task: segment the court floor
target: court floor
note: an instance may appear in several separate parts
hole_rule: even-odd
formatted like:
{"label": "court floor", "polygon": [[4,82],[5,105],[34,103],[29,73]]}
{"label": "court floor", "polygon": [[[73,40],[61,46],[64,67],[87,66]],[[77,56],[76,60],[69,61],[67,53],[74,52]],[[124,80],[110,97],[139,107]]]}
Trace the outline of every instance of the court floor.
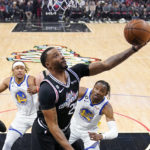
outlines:
{"label": "court floor", "polygon": [[[123,35],[123,31],[125,24],[87,24],[87,25],[91,32],[24,32],[12,32],[12,31],[16,25],[15,23],[0,23],[0,82],[6,77],[11,76],[11,66],[12,62],[7,61],[6,58],[13,52],[19,52],[32,49],[36,45],[62,45],[66,46],[70,48],[74,51],[85,57],[94,57],[99,58],[103,60],[130,47],[130,46],[125,40]],[[146,46],[132,56],[127,60],[115,68],[111,70],[92,77],[87,77],[82,79],[80,85],[83,86],[92,88],[95,82],[101,79],[105,80],[109,82],[111,86],[111,95],[110,102],[112,105],[114,110],[114,114],[117,124],[119,132],[128,133],[133,133],[142,132],[146,133],[150,132],[150,65],[150,42]],[[3,120],[8,127],[14,118],[16,111],[16,107],[13,102],[10,94],[8,90],[7,90],[0,94],[0,99],[1,103],[0,108],[0,120]],[[44,69],[40,63],[27,63],[30,70],[29,74],[36,76],[38,73]],[[100,129],[101,132],[108,130],[107,125],[105,121],[105,117],[103,117],[101,122]]]}

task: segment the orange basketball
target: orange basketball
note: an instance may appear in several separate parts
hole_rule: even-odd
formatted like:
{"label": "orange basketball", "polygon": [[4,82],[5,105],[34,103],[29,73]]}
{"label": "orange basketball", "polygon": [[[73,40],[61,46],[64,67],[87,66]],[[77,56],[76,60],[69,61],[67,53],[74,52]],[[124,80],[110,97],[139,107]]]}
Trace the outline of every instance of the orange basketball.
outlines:
{"label": "orange basketball", "polygon": [[150,25],[148,23],[141,19],[134,19],[127,23],[124,29],[124,34],[125,38],[128,42],[129,43],[133,45],[140,45],[145,43],[149,41],[150,39]]}

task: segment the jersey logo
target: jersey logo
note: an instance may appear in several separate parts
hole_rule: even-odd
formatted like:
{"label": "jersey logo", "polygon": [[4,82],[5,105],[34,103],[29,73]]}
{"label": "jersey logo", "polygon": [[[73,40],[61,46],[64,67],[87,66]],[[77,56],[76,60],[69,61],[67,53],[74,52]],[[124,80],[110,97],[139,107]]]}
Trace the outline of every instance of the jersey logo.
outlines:
{"label": "jersey logo", "polygon": [[25,94],[26,93],[21,92],[23,91],[19,91],[16,93],[16,97],[18,104],[26,104],[27,102],[27,98]]}
{"label": "jersey logo", "polygon": [[94,115],[91,111],[85,108],[81,108],[83,109],[80,109],[80,113],[79,113],[82,119],[86,120],[85,121],[89,122],[93,119]]}
{"label": "jersey logo", "polygon": [[60,91],[59,89],[59,93],[63,93],[61,92],[65,89],[63,87]]}

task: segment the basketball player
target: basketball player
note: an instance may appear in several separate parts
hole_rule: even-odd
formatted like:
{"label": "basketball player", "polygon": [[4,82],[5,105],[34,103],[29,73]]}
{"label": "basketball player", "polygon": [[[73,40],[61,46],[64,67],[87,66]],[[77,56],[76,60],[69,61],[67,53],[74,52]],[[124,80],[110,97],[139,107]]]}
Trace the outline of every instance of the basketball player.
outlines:
{"label": "basketball player", "polygon": [[99,141],[97,142],[93,141],[93,137],[90,138],[88,132],[92,132],[93,134],[98,132],[98,127],[97,125],[100,120],[102,115],[105,115],[108,126],[110,130],[107,132],[103,134],[101,134],[101,138],[98,140],[105,139],[112,139],[117,137],[118,133],[114,117],[113,116],[113,110],[111,105],[106,97],[106,95],[110,95],[110,86],[106,81],[100,80],[95,83],[95,84],[93,89],[83,88],[85,87],[80,87],[79,92],[79,99],[78,99],[76,108],[73,116],[71,120],[70,130],[71,130],[69,141],[70,144],[74,143],[77,139],[82,139],[84,143],[84,149],[89,150],[87,149],[94,150],[100,150],[99,145]]}
{"label": "basketball player", "polygon": [[89,76],[98,74],[111,69],[118,65],[140,49],[144,46],[133,46],[130,48],[103,61],[95,63],[91,63],[90,65],[78,64],[70,68],[68,68],[65,60],[60,51],[55,48],[49,48],[44,51],[41,56],[41,62],[44,67],[49,71],[49,74],[43,82],[41,83],[39,93],[39,100],[40,104],[41,112],[36,119],[33,125],[32,130],[32,150],[47,150],[52,149],[50,150],[58,149],[73,150],[73,147],[69,144],[68,139],[70,134],[69,131],[70,121],[75,109],[76,104],[78,96],[80,79],[85,76]]}
{"label": "basketball player", "polygon": [[6,132],[6,127],[4,123],[0,120],[0,132]]}
{"label": "basketball player", "polygon": [[11,148],[14,143],[18,138],[23,136],[26,131],[31,127],[37,115],[36,110],[35,104],[37,100],[37,94],[33,95],[32,95],[27,92],[27,88],[30,86],[36,85],[35,84],[35,78],[26,74],[27,70],[27,69],[26,65],[22,62],[21,62],[18,61],[13,63],[12,68],[13,75],[12,77],[8,77],[5,79],[3,81],[0,85],[0,92],[2,92],[8,88],[9,88],[11,94],[14,101],[15,102],[18,109],[18,111],[15,118],[11,124],[7,134],[5,142],[2,150],[11,150]]}
{"label": "basketball player", "polygon": [[[40,83],[45,79],[48,74],[49,76],[49,71],[47,70],[43,70],[45,71],[40,72],[38,76],[37,74],[36,81],[36,86],[32,86],[31,88],[31,85],[28,89],[29,92],[33,94],[37,93],[39,91]],[[82,141],[80,139],[76,141],[71,145],[76,149],[74,150],[84,150],[84,146]],[[39,110],[38,112],[39,116],[41,112]]]}

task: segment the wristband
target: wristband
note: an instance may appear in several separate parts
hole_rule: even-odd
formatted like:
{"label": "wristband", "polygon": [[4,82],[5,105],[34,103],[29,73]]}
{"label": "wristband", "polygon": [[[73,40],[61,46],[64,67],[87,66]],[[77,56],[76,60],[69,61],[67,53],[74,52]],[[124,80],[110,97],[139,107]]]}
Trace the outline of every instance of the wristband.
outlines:
{"label": "wristband", "polygon": [[132,50],[135,52],[139,51],[137,50],[139,49],[137,49],[133,46],[132,45]]}
{"label": "wristband", "polygon": [[39,88],[38,85],[36,90],[38,91],[36,92],[39,92]]}

